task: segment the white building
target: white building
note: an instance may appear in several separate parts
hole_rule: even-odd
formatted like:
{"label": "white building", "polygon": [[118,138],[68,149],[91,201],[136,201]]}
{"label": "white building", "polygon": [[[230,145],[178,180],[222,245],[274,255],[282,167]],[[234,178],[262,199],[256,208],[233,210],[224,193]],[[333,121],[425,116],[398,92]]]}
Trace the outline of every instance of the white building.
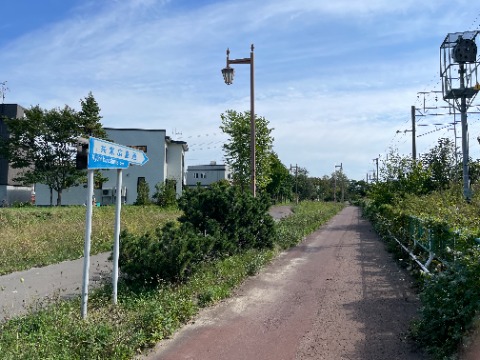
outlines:
{"label": "white building", "polygon": [[[142,181],[146,181],[150,189],[150,196],[154,195],[156,183],[164,183],[168,180],[173,181],[175,185],[177,196],[181,196],[185,180],[184,157],[188,147],[187,143],[182,141],[175,141],[166,135],[166,130],[146,129],[127,129],[105,128],[109,139],[116,143],[144,151],[149,159],[143,166],[132,165],[122,171],[123,175],[121,192],[122,200],[127,204],[132,204],[136,201],[138,186]],[[96,202],[102,205],[114,204],[117,193],[116,184],[117,170],[102,170],[102,175],[109,179],[102,184],[102,188],[94,191]],[[86,185],[73,187],[62,191],[62,205],[78,205],[85,204],[87,193]],[[50,193],[48,187],[41,184],[36,184],[36,205],[50,205]],[[53,197],[55,200],[57,195],[54,191]]]}
{"label": "white building", "polygon": [[231,181],[232,177],[232,173],[229,165],[223,164],[217,164],[213,161],[208,165],[200,165],[188,166],[187,173],[187,179],[186,181],[187,187],[195,187],[199,185],[205,187],[210,185],[221,180]]}

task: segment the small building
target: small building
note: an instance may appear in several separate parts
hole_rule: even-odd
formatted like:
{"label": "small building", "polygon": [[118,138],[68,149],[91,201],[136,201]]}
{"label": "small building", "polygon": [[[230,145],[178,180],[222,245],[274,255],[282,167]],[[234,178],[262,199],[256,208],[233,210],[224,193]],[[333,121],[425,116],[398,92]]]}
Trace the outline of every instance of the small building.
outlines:
{"label": "small building", "polygon": [[[7,159],[0,157],[0,206],[10,205],[16,202],[22,203],[31,201],[34,194],[33,186],[25,186],[13,179],[21,175],[23,169],[16,169],[11,166]],[[16,119],[24,118],[25,109],[17,104],[0,104],[0,137],[4,139],[8,138],[9,134],[7,127],[3,119],[4,117]]]}
{"label": "small building", "polygon": [[210,164],[206,165],[198,165],[188,166],[187,173],[187,179],[186,181],[187,187],[192,187],[201,186],[206,187],[212,184],[221,180],[232,181],[232,174],[230,166],[226,164],[217,164],[213,160]]}
{"label": "small building", "polygon": [[[153,129],[117,128],[105,128],[108,138],[116,143],[144,151],[150,160],[142,166],[132,165],[123,170],[122,188],[119,192],[116,188],[116,170],[101,170],[102,175],[108,179],[101,188],[94,190],[95,203],[102,205],[114,204],[119,193],[124,204],[132,204],[136,201],[138,188],[141,183],[145,182],[149,185],[151,198],[155,192],[155,185],[169,181],[174,183],[177,195],[179,197],[185,184],[185,152],[189,150],[187,143],[182,141],[176,141],[165,135],[167,130]],[[73,187],[62,191],[62,205],[80,205],[86,203],[86,185]],[[37,183],[36,190],[36,204],[41,205],[50,205],[50,195],[48,187]],[[56,198],[56,192],[52,195]]]}

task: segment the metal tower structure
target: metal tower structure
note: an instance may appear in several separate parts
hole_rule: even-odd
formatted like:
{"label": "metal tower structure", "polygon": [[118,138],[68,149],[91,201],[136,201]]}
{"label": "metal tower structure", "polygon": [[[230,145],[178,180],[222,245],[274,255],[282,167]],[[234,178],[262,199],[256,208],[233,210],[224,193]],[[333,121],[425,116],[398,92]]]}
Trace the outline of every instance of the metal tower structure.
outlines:
{"label": "metal tower structure", "polygon": [[478,67],[480,63],[477,60],[477,50],[476,39],[479,31],[465,31],[467,32],[450,33],[447,35],[440,48],[440,75],[442,79],[442,89],[443,99],[460,111],[461,117],[462,139],[463,171],[463,190],[464,196],[467,201],[471,201],[471,193],[469,181],[469,170],[468,166],[469,156],[469,141],[467,117],[467,110],[480,89],[480,85],[478,81]]}

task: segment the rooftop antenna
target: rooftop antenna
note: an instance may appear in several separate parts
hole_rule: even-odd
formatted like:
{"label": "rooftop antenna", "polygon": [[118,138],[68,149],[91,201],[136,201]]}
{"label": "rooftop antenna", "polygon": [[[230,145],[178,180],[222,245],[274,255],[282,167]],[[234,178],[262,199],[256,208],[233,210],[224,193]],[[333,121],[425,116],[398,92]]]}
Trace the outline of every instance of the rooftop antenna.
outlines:
{"label": "rooftop antenna", "polygon": [[477,60],[477,52],[476,37],[480,31],[465,31],[467,32],[450,33],[447,35],[440,48],[440,75],[442,79],[442,89],[443,99],[460,112],[461,116],[462,140],[463,170],[463,192],[465,199],[469,202],[472,196],[469,181],[469,169],[468,165],[469,157],[469,142],[467,116],[467,109],[472,103],[477,93],[480,89],[480,85],[478,79],[478,67],[480,64]]}

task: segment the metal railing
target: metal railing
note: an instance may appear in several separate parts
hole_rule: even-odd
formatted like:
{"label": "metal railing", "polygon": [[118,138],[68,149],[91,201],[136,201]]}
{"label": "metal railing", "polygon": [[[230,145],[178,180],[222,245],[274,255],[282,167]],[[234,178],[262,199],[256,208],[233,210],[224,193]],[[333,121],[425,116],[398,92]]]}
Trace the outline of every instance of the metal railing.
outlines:
{"label": "metal railing", "polygon": [[[398,216],[393,219],[386,218],[377,214],[376,219],[376,226],[379,231],[393,240],[400,246],[425,273],[430,273],[429,268],[434,261],[448,267],[465,248],[465,243],[469,246],[480,246],[480,238],[476,238],[472,236],[462,235],[461,231],[457,229],[453,229],[444,223],[427,220],[408,215]],[[466,238],[466,242],[460,244],[459,240],[462,236]]]}

